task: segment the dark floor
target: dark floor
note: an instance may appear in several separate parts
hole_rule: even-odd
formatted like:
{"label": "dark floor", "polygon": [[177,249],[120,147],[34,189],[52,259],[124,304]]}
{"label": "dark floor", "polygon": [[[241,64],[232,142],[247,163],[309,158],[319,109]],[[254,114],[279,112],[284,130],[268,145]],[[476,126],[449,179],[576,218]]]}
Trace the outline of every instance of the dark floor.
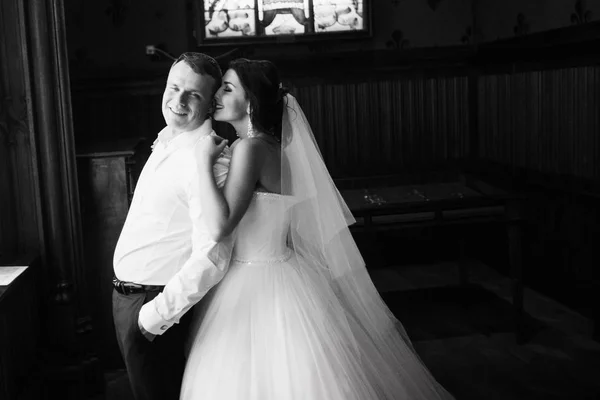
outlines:
{"label": "dark floor", "polygon": [[416,299],[406,311],[400,311],[392,302],[390,306],[400,318],[405,314],[404,323],[414,340],[418,352],[437,378],[459,399],[570,399],[574,400],[600,399],[600,344],[590,339],[593,326],[589,320],[550,299],[528,289],[525,296],[527,343],[518,346],[510,329],[512,325],[509,280],[482,264],[472,265],[472,282],[485,290],[471,287],[464,291],[448,289],[424,289],[452,284],[458,280],[457,267],[451,263],[375,271],[373,276],[385,299],[406,291],[412,292],[411,298]]}
{"label": "dark floor", "polygon": [[[436,263],[425,265],[409,265],[384,268],[371,271],[373,279],[385,300],[405,326],[423,360],[440,382],[460,400],[519,400],[584,400],[600,399],[600,344],[590,339],[593,326],[590,320],[546,297],[527,288],[525,295],[527,343],[519,345],[514,340],[509,280],[481,263],[471,265],[471,286],[459,289],[452,287],[458,280],[457,266],[452,263]],[[114,400],[131,399],[126,376],[122,370],[107,372],[105,395],[93,398]]]}

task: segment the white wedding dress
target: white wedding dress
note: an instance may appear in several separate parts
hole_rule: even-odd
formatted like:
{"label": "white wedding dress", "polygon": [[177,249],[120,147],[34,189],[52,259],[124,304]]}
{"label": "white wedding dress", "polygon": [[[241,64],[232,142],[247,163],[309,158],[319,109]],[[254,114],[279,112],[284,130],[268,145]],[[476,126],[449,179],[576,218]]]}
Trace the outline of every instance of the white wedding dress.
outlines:
{"label": "white wedding dress", "polygon": [[394,355],[385,354],[371,338],[375,335],[364,330],[344,308],[321,268],[312,266],[287,246],[291,219],[287,216],[295,204],[294,197],[256,191],[249,207],[239,224],[232,263],[227,274],[203,302],[203,307],[197,310],[190,351],[182,386],[181,400],[372,400],[395,399],[412,400],[453,399],[450,395],[438,384],[413,351],[409,342],[404,342]]}

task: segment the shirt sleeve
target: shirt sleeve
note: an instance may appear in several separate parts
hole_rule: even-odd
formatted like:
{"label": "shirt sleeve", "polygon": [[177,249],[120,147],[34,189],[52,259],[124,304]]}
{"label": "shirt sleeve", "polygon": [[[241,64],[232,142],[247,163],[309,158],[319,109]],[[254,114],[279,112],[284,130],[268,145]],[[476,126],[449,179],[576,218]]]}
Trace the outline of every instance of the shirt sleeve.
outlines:
{"label": "shirt sleeve", "polygon": [[[147,331],[155,335],[160,335],[179,320],[188,310],[205,296],[208,291],[222,279],[228,268],[231,258],[235,233],[219,242],[210,239],[206,226],[202,218],[199,183],[194,180],[190,186],[188,195],[189,203],[189,214],[192,221],[192,252],[190,257],[175,276],[169,281],[161,293],[141,308],[139,315],[139,324]],[[213,170],[218,187],[222,189],[227,176],[231,155],[230,148],[226,148],[214,165]]]}

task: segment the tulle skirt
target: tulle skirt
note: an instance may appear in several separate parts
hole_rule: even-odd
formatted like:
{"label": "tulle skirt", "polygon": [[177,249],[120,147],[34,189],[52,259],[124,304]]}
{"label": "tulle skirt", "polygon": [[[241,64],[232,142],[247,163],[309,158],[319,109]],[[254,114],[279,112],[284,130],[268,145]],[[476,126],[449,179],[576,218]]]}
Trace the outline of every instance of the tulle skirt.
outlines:
{"label": "tulle skirt", "polygon": [[[233,263],[225,277],[211,292],[196,312],[190,345],[190,351],[182,385],[181,400],[322,400],[453,399],[450,395],[437,383],[413,351],[410,343],[405,343],[393,357],[382,353],[370,335],[346,312],[323,274],[294,256],[287,262],[271,264],[251,264]],[[391,364],[390,359],[399,360]]]}

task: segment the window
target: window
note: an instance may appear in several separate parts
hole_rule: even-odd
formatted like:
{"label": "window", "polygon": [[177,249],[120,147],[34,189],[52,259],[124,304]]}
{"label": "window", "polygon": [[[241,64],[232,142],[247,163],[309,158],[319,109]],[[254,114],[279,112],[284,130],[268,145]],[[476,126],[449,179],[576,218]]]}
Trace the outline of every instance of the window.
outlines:
{"label": "window", "polygon": [[369,25],[369,15],[367,4],[370,0],[197,0],[201,8],[197,19],[198,24],[197,35],[200,44],[228,42],[232,43],[248,41],[267,40],[284,36],[289,39],[302,38],[317,38],[344,35],[361,35],[370,34]]}

